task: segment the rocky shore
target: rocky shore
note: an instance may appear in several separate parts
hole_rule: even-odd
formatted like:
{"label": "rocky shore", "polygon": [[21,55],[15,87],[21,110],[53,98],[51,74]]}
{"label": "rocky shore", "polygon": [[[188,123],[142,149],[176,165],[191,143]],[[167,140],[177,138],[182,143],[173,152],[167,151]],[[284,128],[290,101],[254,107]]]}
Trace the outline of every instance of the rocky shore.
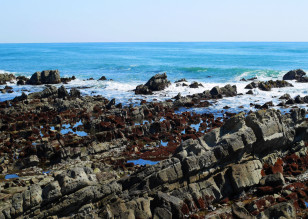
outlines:
{"label": "rocky shore", "polygon": [[[0,218],[178,218],[307,218],[308,196],[308,122],[306,110],[296,104],[308,104],[308,96],[291,98],[287,93],[280,97],[282,107],[294,106],[287,113],[273,108],[273,103],[256,106],[257,111],[237,114],[228,111],[228,106],[221,109],[223,116],[218,116],[211,113],[199,113],[188,111],[195,108],[206,108],[223,98],[247,94],[239,94],[235,85],[228,85],[185,96],[179,95],[165,101],[147,101],[141,98],[138,105],[125,105],[113,99],[108,99],[102,96],[83,96],[78,88],[67,89],[64,84],[55,88],[54,84],[67,83],[75,78],[61,78],[58,70],[35,72],[30,79],[7,74],[0,76],[0,82],[4,84],[15,79],[16,83],[35,85],[46,84],[43,91],[20,95],[11,100],[0,102]],[[262,82],[255,80],[246,85],[248,90],[255,89],[269,91],[278,87],[294,86],[285,80],[296,80],[300,83],[305,83],[306,78],[303,70],[295,70],[287,73],[282,80]],[[136,95],[149,95],[167,88],[170,84],[166,74],[156,74],[146,84],[137,86],[134,91]],[[188,86],[193,89],[203,86],[197,82],[186,84],[185,78],[176,82],[178,86]]]}

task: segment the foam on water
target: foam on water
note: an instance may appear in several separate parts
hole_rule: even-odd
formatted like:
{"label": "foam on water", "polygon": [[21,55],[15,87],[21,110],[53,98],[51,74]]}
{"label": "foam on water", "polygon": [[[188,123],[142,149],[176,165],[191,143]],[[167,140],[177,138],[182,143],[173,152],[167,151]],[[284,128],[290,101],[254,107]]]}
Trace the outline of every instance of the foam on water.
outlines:
{"label": "foam on water", "polygon": [[[35,72],[50,69],[59,69],[62,77],[70,77],[74,75],[77,79],[72,81],[65,85],[69,89],[75,87],[79,87],[83,95],[102,95],[109,99],[115,98],[117,102],[136,105],[140,103],[140,98],[148,101],[169,99],[180,93],[184,96],[190,94],[198,93],[211,89],[215,86],[223,86],[227,84],[236,85],[239,93],[245,94],[247,90],[243,88],[251,81],[242,83],[239,79],[256,77],[261,81],[281,79],[287,71],[298,68],[308,70],[308,43],[93,43],[89,44],[85,43],[73,44],[0,44],[0,73],[13,73],[17,76],[22,75],[29,77]],[[214,105],[206,109],[196,109],[207,111],[218,111],[227,104],[233,112],[253,110],[249,103],[257,103],[261,105],[272,100],[272,96],[280,96],[285,93],[289,93],[293,97],[299,95],[307,95],[307,83],[303,84],[292,82],[296,87],[273,89],[269,92],[253,89],[254,95],[245,95],[213,101]],[[194,81],[200,82],[205,86],[194,89],[188,87],[178,86],[174,83],[164,91],[156,92],[152,95],[135,95],[133,91],[137,85],[145,83],[151,76],[167,71],[168,79],[172,82],[185,77],[189,84]],[[9,100],[25,91],[26,94],[43,90],[45,86],[31,86],[27,85],[19,86],[8,82],[8,86],[12,86],[14,93],[0,93],[0,101]],[[112,80],[102,81],[96,81],[103,75]],[[274,97],[273,102],[277,104],[279,99]],[[96,80],[85,80],[92,77]],[[0,85],[1,90],[6,85]],[[54,85],[58,87],[62,85]]]}

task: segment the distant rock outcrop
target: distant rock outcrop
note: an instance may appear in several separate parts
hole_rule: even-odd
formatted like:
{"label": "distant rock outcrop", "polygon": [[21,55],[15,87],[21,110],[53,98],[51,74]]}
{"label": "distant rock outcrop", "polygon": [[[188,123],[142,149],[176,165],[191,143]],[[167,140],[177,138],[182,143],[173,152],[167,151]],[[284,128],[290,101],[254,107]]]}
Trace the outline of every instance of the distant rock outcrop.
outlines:
{"label": "distant rock outcrop", "polygon": [[292,70],[287,73],[283,76],[283,80],[297,80],[307,74],[301,69],[296,69],[298,70]]}
{"label": "distant rock outcrop", "polygon": [[40,72],[36,72],[32,75],[30,79],[27,83],[31,85],[49,84],[56,84],[61,83],[61,81],[60,74],[58,70],[47,70]]}
{"label": "distant rock outcrop", "polygon": [[150,79],[145,85],[138,85],[135,90],[135,94],[146,94],[144,95],[152,94],[154,90],[155,91],[159,91],[163,90],[171,84],[170,81],[167,80],[167,76],[166,73],[162,73],[164,74],[157,74]]}

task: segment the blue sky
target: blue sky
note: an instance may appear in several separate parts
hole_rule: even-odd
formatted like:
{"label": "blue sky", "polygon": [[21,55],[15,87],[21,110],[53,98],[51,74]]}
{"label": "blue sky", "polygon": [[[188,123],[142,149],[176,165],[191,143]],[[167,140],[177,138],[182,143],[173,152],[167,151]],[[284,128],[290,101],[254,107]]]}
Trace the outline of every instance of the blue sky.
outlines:
{"label": "blue sky", "polygon": [[308,0],[303,0],[172,0],[54,0],[50,1],[42,0],[0,0],[0,43],[47,42],[155,42],[208,41],[308,41]]}

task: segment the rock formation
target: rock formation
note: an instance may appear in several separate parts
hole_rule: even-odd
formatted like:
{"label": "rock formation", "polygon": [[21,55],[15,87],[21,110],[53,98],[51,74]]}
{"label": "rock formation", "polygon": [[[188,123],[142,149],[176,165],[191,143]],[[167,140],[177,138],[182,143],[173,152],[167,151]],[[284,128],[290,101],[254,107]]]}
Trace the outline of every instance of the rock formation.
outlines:
{"label": "rock formation", "polygon": [[167,80],[167,76],[166,73],[162,73],[164,74],[157,74],[150,79],[145,85],[138,85],[135,90],[135,94],[152,94],[154,90],[155,91],[159,91],[163,90],[170,85],[170,81]]}
{"label": "rock formation", "polygon": [[61,83],[61,81],[60,74],[58,70],[47,70],[40,72],[36,72],[32,75],[30,79],[27,83],[31,85],[49,84],[56,84]]}

